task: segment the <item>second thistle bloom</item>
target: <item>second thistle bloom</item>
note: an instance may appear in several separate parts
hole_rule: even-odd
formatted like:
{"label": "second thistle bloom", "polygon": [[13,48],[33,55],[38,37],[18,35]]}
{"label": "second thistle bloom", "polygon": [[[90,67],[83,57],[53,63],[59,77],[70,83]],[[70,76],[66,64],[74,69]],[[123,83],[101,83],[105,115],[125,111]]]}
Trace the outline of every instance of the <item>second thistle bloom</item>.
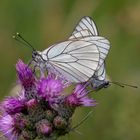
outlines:
{"label": "second thistle bloom", "polygon": [[96,101],[88,97],[87,94],[89,93],[82,84],[78,84],[74,90],[72,94],[67,97],[66,98],[66,104],[70,105],[71,106],[76,106],[74,107],[79,106],[95,106],[96,105]]}

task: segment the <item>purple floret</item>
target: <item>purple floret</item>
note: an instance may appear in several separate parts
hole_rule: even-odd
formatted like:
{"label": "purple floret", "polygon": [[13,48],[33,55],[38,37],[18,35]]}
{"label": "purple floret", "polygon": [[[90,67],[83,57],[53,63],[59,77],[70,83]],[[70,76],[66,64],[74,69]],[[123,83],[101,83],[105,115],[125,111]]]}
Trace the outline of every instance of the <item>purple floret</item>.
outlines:
{"label": "purple floret", "polygon": [[2,105],[5,110],[8,114],[13,115],[22,111],[25,109],[25,101],[23,100],[18,99],[20,98],[13,97],[9,97],[5,99],[2,103]]}
{"label": "purple floret", "polygon": [[71,106],[96,106],[96,101],[88,97],[87,94],[89,93],[82,84],[78,84],[74,90],[72,94],[67,97],[66,98],[66,104],[70,105]]}
{"label": "purple floret", "polygon": [[32,71],[29,67],[28,65],[24,64],[22,60],[19,60],[17,64],[16,65],[17,74],[19,79],[21,83],[24,87],[28,87],[32,85],[33,83],[34,85],[35,80],[34,75]]}
{"label": "purple floret", "polygon": [[2,116],[0,119],[0,131],[3,132],[3,136],[7,137],[8,139],[9,140],[18,140],[19,133],[20,132],[16,131],[15,126],[14,118],[13,118],[9,115],[4,115],[6,116]]}
{"label": "purple floret", "polygon": [[54,98],[58,98],[62,92],[63,90],[63,85],[61,81],[60,80],[48,78],[49,79],[43,78],[37,83],[37,89],[39,96],[44,98],[49,101],[50,100]]}

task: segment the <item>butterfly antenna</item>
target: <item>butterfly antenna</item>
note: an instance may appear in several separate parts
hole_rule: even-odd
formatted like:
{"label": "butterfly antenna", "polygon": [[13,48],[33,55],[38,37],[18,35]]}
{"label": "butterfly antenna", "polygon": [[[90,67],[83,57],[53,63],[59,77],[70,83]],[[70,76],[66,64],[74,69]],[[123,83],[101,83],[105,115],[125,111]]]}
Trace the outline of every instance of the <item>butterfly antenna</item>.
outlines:
{"label": "butterfly antenna", "polygon": [[109,82],[115,84],[123,88],[126,86],[134,88],[139,88],[137,86],[124,83],[116,82]]}
{"label": "butterfly antenna", "polygon": [[30,47],[33,51],[36,51],[34,47],[27,41],[17,32],[14,36],[13,34],[13,38],[17,41],[21,43],[22,45]]}

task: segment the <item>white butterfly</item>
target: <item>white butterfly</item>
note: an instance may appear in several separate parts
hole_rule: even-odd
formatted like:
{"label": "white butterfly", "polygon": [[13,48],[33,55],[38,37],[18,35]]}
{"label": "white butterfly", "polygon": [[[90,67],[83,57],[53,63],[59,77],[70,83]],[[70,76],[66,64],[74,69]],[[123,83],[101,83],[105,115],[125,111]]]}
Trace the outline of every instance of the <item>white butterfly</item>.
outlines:
{"label": "white butterfly", "polygon": [[[37,67],[38,65],[40,69],[45,70],[47,69],[48,71],[63,77],[64,78],[68,81],[72,83],[79,83],[88,81],[92,76],[93,82],[95,79],[98,80],[105,81],[105,74],[104,61],[108,53],[109,47],[110,49],[110,44],[108,40],[103,37],[99,36],[98,35],[97,29],[94,23],[90,17],[83,17],[75,28],[72,34],[69,39],[63,42],[58,43],[51,46],[45,50],[41,52],[40,51],[36,51],[33,47],[18,34],[18,38],[19,36],[28,46],[32,47],[33,51],[32,56],[34,62]],[[95,85],[96,83],[92,84]]]}
{"label": "white butterfly", "polygon": [[91,18],[89,17],[86,17],[82,18],[76,27],[70,38],[71,39],[76,39],[83,40],[91,42],[96,45],[99,51],[99,62],[96,70],[92,77],[91,82],[92,80],[92,86],[94,90],[97,90],[103,87],[105,87],[109,85],[109,81],[106,80],[105,63],[105,59],[107,55],[110,48],[110,44],[108,40],[103,37],[100,37],[98,34],[98,32],[95,24]]}

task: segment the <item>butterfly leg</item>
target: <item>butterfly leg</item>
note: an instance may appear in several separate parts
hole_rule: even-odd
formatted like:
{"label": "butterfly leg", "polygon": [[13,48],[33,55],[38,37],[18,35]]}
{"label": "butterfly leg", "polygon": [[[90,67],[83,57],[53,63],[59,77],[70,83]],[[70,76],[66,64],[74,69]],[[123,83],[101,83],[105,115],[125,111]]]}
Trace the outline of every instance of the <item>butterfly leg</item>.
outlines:
{"label": "butterfly leg", "polygon": [[28,67],[30,67],[31,63],[32,65],[33,60],[31,59],[28,64]]}

